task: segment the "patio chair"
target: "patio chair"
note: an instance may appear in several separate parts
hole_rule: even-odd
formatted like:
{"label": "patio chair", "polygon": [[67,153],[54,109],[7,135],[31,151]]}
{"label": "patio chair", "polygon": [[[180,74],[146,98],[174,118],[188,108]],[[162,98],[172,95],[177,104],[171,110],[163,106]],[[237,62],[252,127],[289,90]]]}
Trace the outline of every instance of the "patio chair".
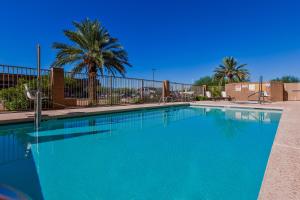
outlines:
{"label": "patio chair", "polygon": [[210,91],[206,91],[205,94],[208,99],[208,100],[212,100],[215,101],[220,99],[220,97],[213,97]]}
{"label": "patio chair", "polygon": [[159,100],[159,105],[162,101],[164,103],[169,102],[173,102],[177,101],[176,97],[175,92],[171,92],[168,96],[164,96],[162,95]]}
{"label": "patio chair", "polygon": [[206,91],[205,93],[206,97],[210,99],[211,98],[212,98],[211,92],[210,91]]}
{"label": "patio chair", "polygon": [[194,97],[194,93],[196,92],[193,91],[187,91],[183,92],[186,102],[187,101],[193,101]]}
{"label": "patio chair", "polygon": [[174,101],[180,101],[178,102],[183,101],[184,98],[183,97],[180,92],[176,91],[172,93],[172,98],[173,96]]}
{"label": "patio chair", "polygon": [[266,97],[270,97],[270,95],[267,91],[263,91],[263,96]]}
{"label": "patio chair", "polygon": [[233,99],[231,97],[227,95],[226,91],[222,91],[221,93],[221,97],[224,101],[225,100],[231,101]]}

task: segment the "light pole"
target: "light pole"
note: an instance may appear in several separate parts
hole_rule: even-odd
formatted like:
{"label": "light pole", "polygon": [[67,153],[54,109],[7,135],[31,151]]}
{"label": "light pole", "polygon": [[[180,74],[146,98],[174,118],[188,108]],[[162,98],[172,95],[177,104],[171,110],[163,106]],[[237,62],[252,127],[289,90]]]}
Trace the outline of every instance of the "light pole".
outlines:
{"label": "light pole", "polygon": [[156,69],[154,68],[152,68],[152,75],[153,85],[153,89],[154,87],[154,83],[155,73]]}
{"label": "light pole", "polygon": [[156,69],[154,68],[152,68],[152,77],[153,83],[155,79],[154,80],[155,74]]}

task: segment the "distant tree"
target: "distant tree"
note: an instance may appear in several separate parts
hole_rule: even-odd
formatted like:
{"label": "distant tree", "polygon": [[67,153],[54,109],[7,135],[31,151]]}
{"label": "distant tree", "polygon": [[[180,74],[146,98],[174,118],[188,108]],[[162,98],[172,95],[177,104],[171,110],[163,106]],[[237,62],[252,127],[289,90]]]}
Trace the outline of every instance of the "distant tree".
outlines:
{"label": "distant tree", "polygon": [[96,79],[97,74],[102,75],[106,73],[113,75],[117,73],[123,75],[126,73],[126,67],[131,66],[129,63],[127,54],[122,45],[119,44],[117,39],[111,36],[107,30],[102,26],[98,20],[93,20],[86,19],[79,23],[73,22],[76,31],[68,30],[63,31],[65,35],[72,43],[71,45],[62,43],[54,43],[53,48],[57,50],[56,59],[52,65],[56,67],[61,67],[68,64],[72,64],[73,66],[72,72],[75,74],[84,71],[88,74],[88,81],[89,99],[91,104],[96,103],[96,90],[97,86]]}
{"label": "distant tree", "polygon": [[244,67],[248,64],[238,64],[237,60],[233,57],[225,57],[222,62],[214,71],[214,79],[218,81],[219,81],[220,84],[223,84],[224,81],[229,83],[234,82],[240,82],[249,80],[249,71]]}
{"label": "distant tree", "polygon": [[[217,86],[219,85],[219,81],[215,80],[214,77],[209,76],[205,76],[200,78],[194,82],[194,85],[200,85],[213,86]],[[225,81],[222,82],[224,86],[225,82]]]}
{"label": "distant tree", "polygon": [[283,76],[280,78],[273,79],[272,81],[277,81],[285,83],[295,83],[300,82],[300,79],[297,77],[289,75],[285,76]]}

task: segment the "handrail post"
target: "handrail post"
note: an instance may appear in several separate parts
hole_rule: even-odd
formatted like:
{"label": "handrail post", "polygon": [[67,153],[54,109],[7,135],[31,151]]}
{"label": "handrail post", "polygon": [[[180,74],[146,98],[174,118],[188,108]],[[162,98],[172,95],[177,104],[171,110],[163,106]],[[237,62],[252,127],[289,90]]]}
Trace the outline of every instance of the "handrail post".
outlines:
{"label": "handrail post", "polygon": [[40,84],[40,80],[41,78],[40,69],[41,71],[40,66],[41,61],[40,58],[40,46],[38,43],[37,48],[37,90],[35,100],[35,110],[34,108],[35,116],[35,125],[36,131],[38,131],[41,123],[41,106],[41,101]]}
{"label": "handrail post", "polygon": [[113,100],[112,93],[112,76],[110,76],[110,91],[109,89],[110,95],[110,105],[112,106],[113,105],[112,100]]}

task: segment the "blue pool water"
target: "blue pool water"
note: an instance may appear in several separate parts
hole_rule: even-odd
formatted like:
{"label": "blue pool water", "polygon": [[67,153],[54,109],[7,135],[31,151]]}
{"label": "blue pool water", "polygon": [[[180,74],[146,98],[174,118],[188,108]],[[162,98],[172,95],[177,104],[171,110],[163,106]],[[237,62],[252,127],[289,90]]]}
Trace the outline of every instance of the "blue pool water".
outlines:
{"label": "blue pool water", "polygon": [[39,133],[35,133],[31,123],[6,126],[0,126],[0,184],[8,185],[29,195],[34,199],[56,200],[67,199],[82,200],[89,199],[188,199],[231,200],[256,199],[260,188],[268,158],[281,114],[281,112],[255,110],[194,107],[185,106],[165,108],[78,118],[73,118],[47,121],[42,123],[42,128]]}

